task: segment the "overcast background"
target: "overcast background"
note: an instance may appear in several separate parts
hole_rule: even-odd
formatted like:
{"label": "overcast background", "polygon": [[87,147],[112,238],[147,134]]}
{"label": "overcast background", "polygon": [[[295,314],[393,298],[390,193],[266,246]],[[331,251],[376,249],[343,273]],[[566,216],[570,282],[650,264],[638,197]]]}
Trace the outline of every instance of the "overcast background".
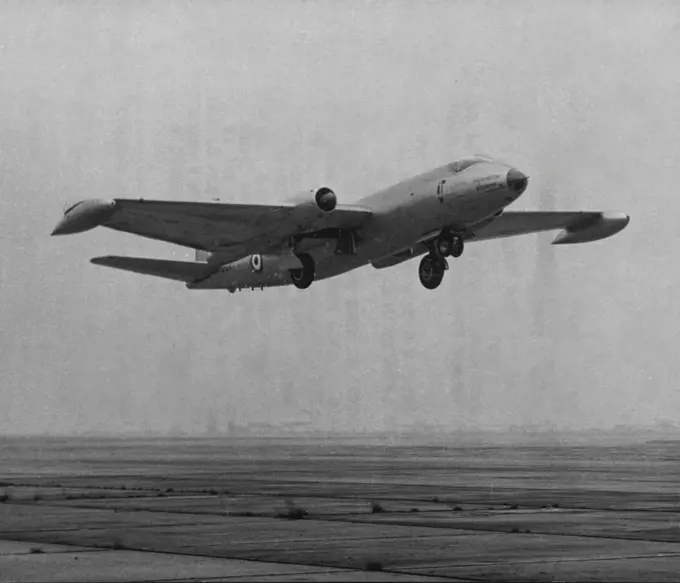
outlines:
{"label": "overcast background", "polygon": [[[679,8],[675,2],[301,2],[274,0],[231,2],[1,2],[0,11],[0,432],[169,431],[199,432],[231,422],[307,420],[318,429],[354,430],[383,429],[416,423],[497,426],[531,423],[593,428],[671,420],[680,416],[678,265],[680,190]],[[418,282],[416,260],[382,271],[368,267],[300,291],[294,288],[237,293],[186,290],[182,284],[90,265],[91,256],[113,254],[192,259],[190,250],[104,229],[68,237],[49,237],[66,201],[87,197],[142,197],[274,202],[303,189],[329,184],[343,203],[474,151],[511,161],[531,177],[530,186],[514,208],[620,210],[632,215],[630,226],[614,238],[582,246],[550,247],[551,234],[471,244],[434,293]]]}

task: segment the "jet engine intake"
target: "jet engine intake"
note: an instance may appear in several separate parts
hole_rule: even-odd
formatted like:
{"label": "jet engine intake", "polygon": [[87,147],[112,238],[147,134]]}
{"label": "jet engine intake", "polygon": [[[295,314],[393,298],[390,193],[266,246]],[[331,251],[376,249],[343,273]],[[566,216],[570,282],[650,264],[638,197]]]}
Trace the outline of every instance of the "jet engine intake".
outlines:
{"label": "jet engine intake", "polygon": [[327,213],[335,210],[337,203],[337,197],[334,192],[334,191],[327,187],[322,187],[317,189],[314,196],[316,203],[320,210]]}
{"label": "jet engine intake", "polygon": [[323,186],[303,192],[288,199],[288,201],[303,207],[312,207],[316,212],[328,213],[332,212],[337,207],[337,197],[333,190],[328,187]]}
{"label": "jet engine intake", "polygon": [[300,233],[313,229],[316,222],[326,215],[333,212],[337,205],[337,197],[333,190],[327,187],[321,187],[302,192],[287,199],[286,203],[294,205],[288,217],[289,222],[297,225]]}

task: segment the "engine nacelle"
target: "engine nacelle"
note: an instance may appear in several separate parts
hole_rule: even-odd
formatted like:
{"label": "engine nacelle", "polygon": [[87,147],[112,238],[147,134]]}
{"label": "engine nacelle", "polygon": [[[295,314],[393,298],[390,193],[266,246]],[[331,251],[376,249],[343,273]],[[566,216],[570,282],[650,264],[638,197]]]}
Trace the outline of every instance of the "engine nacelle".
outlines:
{"label": "engine nacelle", "polygon": [[287,200],[296,204],[301,207],[311,207],[315,210],[324,213],[329,213],[336,209],[337,203],[337,197],[333,190],[328,187],[323,186],[309,190],[294,196]]}
{"label": "engine nacelle", "polygon": [[327,187],[320,187],[307,191],[303,192],[290,198],[286,202],[296,205],[287,219],[292,223],[296,224],[302,231],[313,230],[315,224],[321,217],[334,211],[337,205],[337,198],[333,190]]}
{"label": "engine nacelle", "polygon": [[232,291],[238,289],[264,287],[274,285],[281,285],[290,281],[290,270],[299,269],[303,266],[299,258],[290,252],[280,254],[249,254],[235,261],[219,265],[214,273],[205,279],[186,285],[190,289],[226,289]]}
{"label": "engine nacelle", "polygon": [[252,284],[256,285],[262,281],[266,282],[274,280],[280,276],[285,275],[292,269],[298,269],[301,265],[300,261],[293,253],[275,254],[256,254],[248,255],[238,260],[220,266],[219,273],[227,275],[229,280],[238,285],[248,286]]}

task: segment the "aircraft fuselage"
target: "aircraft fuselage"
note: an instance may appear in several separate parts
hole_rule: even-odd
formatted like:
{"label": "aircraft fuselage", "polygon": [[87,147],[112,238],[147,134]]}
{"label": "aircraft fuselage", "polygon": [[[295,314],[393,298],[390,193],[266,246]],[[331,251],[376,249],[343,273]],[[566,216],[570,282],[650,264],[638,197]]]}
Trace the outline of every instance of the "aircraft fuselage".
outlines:
{"label": "aircraft fuselage", "polygon": [[356,251],[351,254],[337,253],[337,239],[302,239],[287,253],[252,255],[230,264],[222,265],[216,273],[200,282],[186,284],[191,289],[228,289],[255,288],[266,285],[292,283],[290,270],[300,267],[299,254],[306,253],[313,259],[315,266],[315,280],[329,278],[414,247],[414,243],[445,230],[462,238],[470,234],[474,226],[497,214],[519,197],[526,188],[527,180],[522,173],[502,163],[489,160],[478,161],[466,167],[460,162],[446,165],[399,183],[360,200],[356,203],[371,210],[374,215],[352,234],[356,239]]}

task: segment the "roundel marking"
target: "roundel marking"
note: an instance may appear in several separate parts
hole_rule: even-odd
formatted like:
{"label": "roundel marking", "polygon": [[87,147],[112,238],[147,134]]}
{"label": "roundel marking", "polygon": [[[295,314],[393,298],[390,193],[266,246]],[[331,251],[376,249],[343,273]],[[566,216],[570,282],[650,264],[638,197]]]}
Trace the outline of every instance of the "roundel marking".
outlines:
{"label": "roundel marking", "polygon": [[261,254],[252,254],[250,260],[250,264],[253,271],[258,273],[262,272],[263,267],[263,263]]}

